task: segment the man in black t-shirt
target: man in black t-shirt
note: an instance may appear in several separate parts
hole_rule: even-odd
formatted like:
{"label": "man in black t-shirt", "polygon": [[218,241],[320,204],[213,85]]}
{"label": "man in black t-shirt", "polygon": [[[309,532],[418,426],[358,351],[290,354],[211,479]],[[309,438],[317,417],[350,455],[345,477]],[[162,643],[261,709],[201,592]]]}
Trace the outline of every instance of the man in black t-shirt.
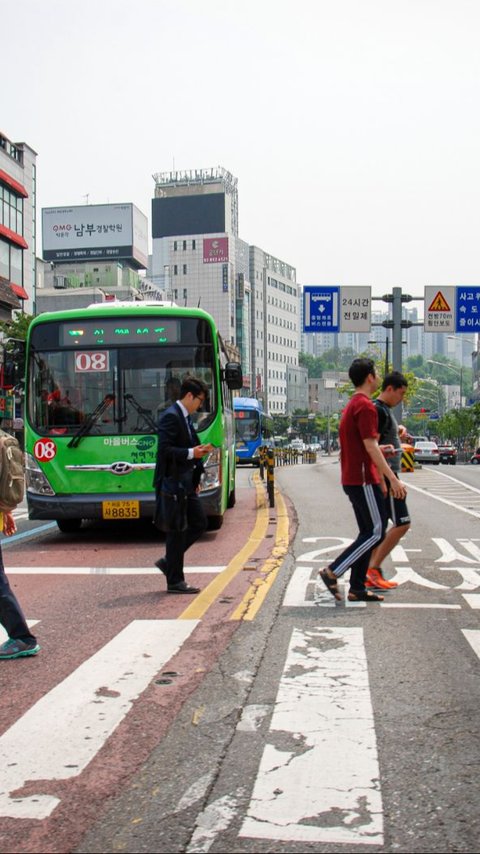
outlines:
{"label": "man in black t-shirt", "polygon": [[[407,432],[403,426],[399,426],[391,409],[402,401],[409,384],[403,374],[397,371],[393,371],[384,377],[381,393],[374,402],[378,415],[379,445],[385,448],[388,463],[393,472],[398,476],[401,468],[401,450],[400,438]],[[396,582],[389,581],[384,578],[381,564],[410,528],[410,518],[405,498],[394,498],[389,489],[385,498],[385,514],[387,519],[391,519],[393,526],[388,530],[382,543],[375,548],[372,553],[366,579],[366,587],[370,589],[380,589],[385,590],[392,589],[398,586]]]}

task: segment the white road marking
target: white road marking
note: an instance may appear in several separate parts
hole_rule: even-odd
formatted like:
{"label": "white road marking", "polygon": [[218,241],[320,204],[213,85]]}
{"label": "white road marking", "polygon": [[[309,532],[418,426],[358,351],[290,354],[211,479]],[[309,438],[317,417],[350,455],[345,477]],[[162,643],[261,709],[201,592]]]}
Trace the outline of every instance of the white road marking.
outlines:
{"label": "white road marking", "polygon": [[249,807],[239,836],[310,843],[383,845],[383,814],[374,723],[362,628],[328,628],[316,627],[304,632],[294,628],[276,700],[270,729]]}
{"label": "white road marking", "polygon": [[407,566],[394,567],[395,573],[390,580],[395,581],[400,585],[409,582],[415,583],[416,585],[436,590],[445,590],[450,589],[447,585],[443,585],[425,578],[417,573],[412,567]]}
{"label": "white road marking", "polygon": [[226,830],[237,814],[241,800],[244,795],[244,789],[239,787],[233,795],[225,795],[209,805],[196,819],[196,827],[186,851],[190,854],[194,852],[208,852],[218,836],[221,832]]}
{"label": "white road marking", "polygon": [[[35,566],[15,566],[7,568],[7,574],[33,574],[40,575],[44,574],[75,575],[91,574],[94,575],[137,575],[152,574],[162,577],[161,571],[156,566],[142,567],[99,567],[77,566]],[[198,574],[217,574],[223,571],[227,567],[223,566],[185,566],[185,574],[193,573]]]}
{"label": "white road marking", "polygon": [[259,729],[264,719],[269,713],[271,710],[271,706],[267,704],[252,704],[244,707],[241,718],[236,727],[237,731],[251,732]]}
{"label": "white road marking", "polygon": [[[324,587],[324,589],[330,601],[317,601],[317,587],[318,583],[316,580],[317,570],[311,567],[300,566],[296,566],[288,585],[284,595],[283,606],[288,607],[309,607],[326,605],[330,606],[334,602],[333,598]],[[307,589],[309,584],[315,585],[314,599],[307,600]]]}
{"label": "white road marking", "polygon": [[[0,737],[0,765],[2,769],[2,791],[0,795],[0,816],[27,819],[42,819],[48,817],[59,803],[59,798],[44,794],[43,780],[63,780],[79,775],[93,758],[129,711],[133,703],[145,689],[155,675],[179,649],[198,623],[198,620],[135,620],[62,682],[37,702]],[[39,780],[37,792],[23,797],[19,792],[26,783]]]}
{"label": "white road marking", "polygon": [[[415,475],[417,482],[416,486],[410,479],[408,482],[408,489],[414,490],[467,514],[480,518],[480,489],[476,488],[442,472],[431,472],[421,471]],[[451,500],[438,494],[437,490],[442,488],[441,482],[437,478],[445,478],[450,482],[449,486],[455,484],[457,487],[456,500]],[[466,506],[460,502],[469,500],[472,506]]]}
{"label": "white road marking", "polygon": [[[6,632],[4,628],[0,624],[0,644],[3,644],[8,638],[7,632]],[[39,623],[39,620],[26,620],[27,624],[29,628],[31,628]]]}
{"label": "white road marking", "polygon": [[213,782],[215,776],[214,772],[209,772],[198,779],[189,787],[180,800],[177,805],[175,812],[180,812],[190,807],[204,796]]}
{"label": "white road marking", "polygon": [[469,606],[473,609],[480,609],[480,594],[462,594],[465,600]]}
{"label": "white road marking", "polygon": [[462,630],[462,632],[466,638],[472,648],[478,657],[480,658],[480,630]]}
{"label": "white road marking", "polygon": [[[461,554],[456,550],[454,545],[444,538],[432,538],[432,540],[439,549],[441,553],[440,557],[435,559],[435,563],[440,563],[463,562],[469,564],[478,564],[480,558],[469,557]],[[468,541],[464,540],[464,544]]]}
{"label": "white road marking", "polygon": [[380,604],[382,608],[400,608],[423,609],[461,609],[461,605],[456,604],[416,603],[402,603],[384,602]]}

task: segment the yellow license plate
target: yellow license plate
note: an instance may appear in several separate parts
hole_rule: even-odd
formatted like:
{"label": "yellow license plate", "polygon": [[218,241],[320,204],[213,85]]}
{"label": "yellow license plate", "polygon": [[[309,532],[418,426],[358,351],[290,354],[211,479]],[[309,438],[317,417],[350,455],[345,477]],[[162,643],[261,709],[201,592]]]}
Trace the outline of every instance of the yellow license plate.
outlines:
{"label": "yellow license plate", "polygon": [[136,519],[140,518],[140,512],[139,501],[135,500],[117,500],[113,501],[102,501],[102,517],[107,520],[130,519]]}

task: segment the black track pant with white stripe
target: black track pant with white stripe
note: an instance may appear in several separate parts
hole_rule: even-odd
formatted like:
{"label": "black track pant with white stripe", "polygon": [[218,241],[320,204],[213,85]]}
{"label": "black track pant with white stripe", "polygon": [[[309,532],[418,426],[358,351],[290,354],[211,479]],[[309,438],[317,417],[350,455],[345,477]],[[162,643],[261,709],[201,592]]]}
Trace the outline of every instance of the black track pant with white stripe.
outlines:
{"label": "black track pant with white stripe", "polygon": [[355,541],[343,551],[329,567],[338,578],[351,568],[350,585],[350,591],[363,591],[365,587],[365,581],[372,550],[384,539],[387,521],[385,515],[385,502],[380,487],[376,484],[356,486],[343,486],[344,491],[347,495],[353,507],[359,529],[359,533]]}

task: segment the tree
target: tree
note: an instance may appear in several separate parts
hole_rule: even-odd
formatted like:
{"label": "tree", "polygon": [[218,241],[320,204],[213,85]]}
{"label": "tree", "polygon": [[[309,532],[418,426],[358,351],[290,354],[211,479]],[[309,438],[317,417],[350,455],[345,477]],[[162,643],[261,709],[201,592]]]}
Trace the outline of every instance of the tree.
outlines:
{"label": "tree", "polygon": [[438,428],[441,435],[456,442],[462,450],[476,445],[480,424],[480,405],[476,404],[474,407],[450,410],[438,423]]}
{"label": "tree", "polygon": [[0,330],[2,333],[4,338],[11,338],[25,340],[26,338],[29,327],[35,316],[25,313],[21,313],[11,320],[0,322]]}

